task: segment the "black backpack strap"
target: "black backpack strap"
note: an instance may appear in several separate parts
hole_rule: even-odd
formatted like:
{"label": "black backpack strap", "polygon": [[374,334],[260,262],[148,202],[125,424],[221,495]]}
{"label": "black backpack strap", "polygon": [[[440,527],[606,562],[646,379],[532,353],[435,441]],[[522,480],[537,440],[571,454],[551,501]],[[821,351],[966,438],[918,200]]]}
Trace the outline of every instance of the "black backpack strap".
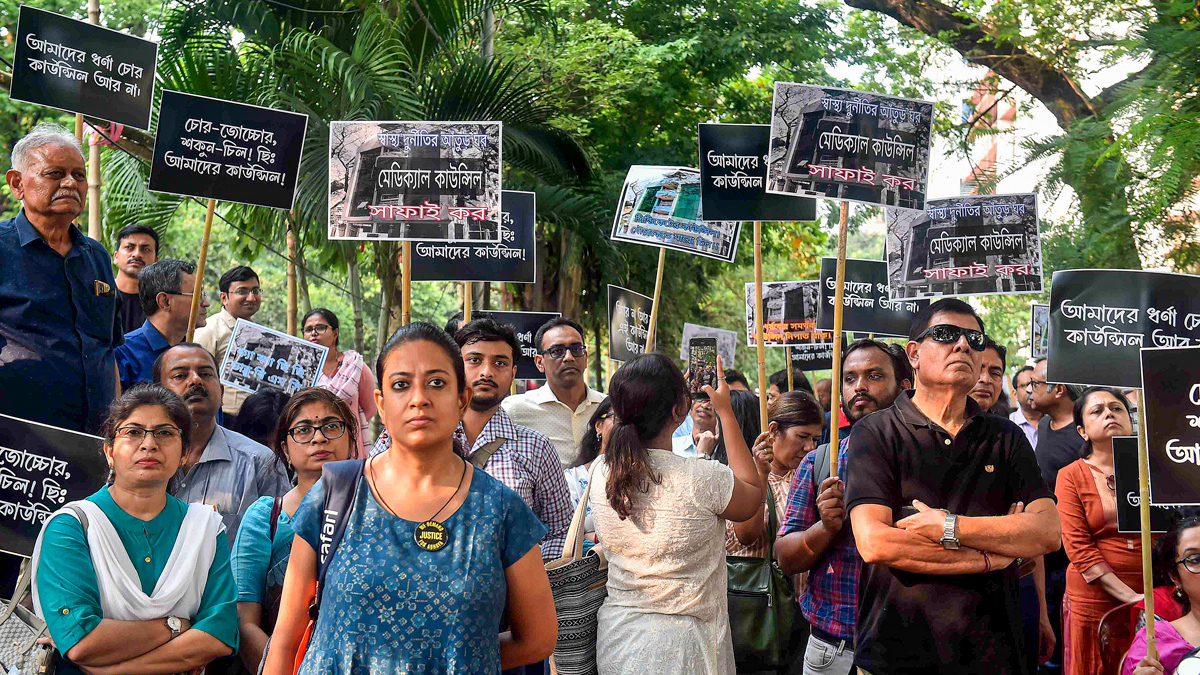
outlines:
{"label": "black backpack strap", "polygon": [[324,588],[324,579],[331,560],[343,536],[363,474],[365,460],[347,460],[327,463],[322,467],[322,479],[325,493],[320,533],[320,547],[318,553],[318,566],[316,595],[310,607],[310,618],[316,620]]}
{"label": "black backpack strap", "polygon": [[826,443],[819,446],[815,451],[813,476],[814,486],[813,484],[814,503],[816,497],[820,492],[820,487],[823,482],[830,477],[831,473],[830,452],[830,444]]}
{"label": "black backpack strap", "polygon": [[269,541],[273,541],[275,535],[277,530],[278,521],[282,510],[282,498],[277,496],[273,498],[272,508],[270,516],[269,535]]}

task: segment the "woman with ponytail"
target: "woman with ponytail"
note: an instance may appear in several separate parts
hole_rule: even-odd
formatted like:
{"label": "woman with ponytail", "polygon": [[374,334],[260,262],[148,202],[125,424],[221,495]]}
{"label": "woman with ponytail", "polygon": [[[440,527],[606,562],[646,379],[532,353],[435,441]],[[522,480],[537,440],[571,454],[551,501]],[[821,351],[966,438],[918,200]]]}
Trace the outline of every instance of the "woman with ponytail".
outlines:
{"label": "woman with ponytail", "polygon": [[[725,379],[720,377],[717,388],[704,387],[725,431],[728,465],[679,457],[671,452],[671,435],[690,411],[690,398],[682,371],[669,359],[661,354],[646,354],[626,363],[612,378],[609,392],[617,422],[604,453],[598,460],[589,499],[597,535],[604,545],[609,562],[608,595],[598,614],[597,660],[600,675],[640,674],[723,675],[736,671],[728,615],[724,542],[725,520],[744,521],[754,516],[762,503],[769,453],[762,455],[763,466],[757,466],[738,426]],[[718,359],[717,372],[724,372]]]}

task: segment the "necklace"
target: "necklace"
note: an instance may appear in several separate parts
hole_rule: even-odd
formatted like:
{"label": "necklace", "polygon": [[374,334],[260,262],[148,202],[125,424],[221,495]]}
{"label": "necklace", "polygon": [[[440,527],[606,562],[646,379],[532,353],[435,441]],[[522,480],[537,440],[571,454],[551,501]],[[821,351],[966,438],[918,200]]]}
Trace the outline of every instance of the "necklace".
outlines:
{"label": "necklace", "polygon": [[[465,478],[466,462],[463,460],[463,467],[459,482],[451,496],[431,518],[417,525],[414,535],[414,540],[417,546],[423,550],[433,552],[438,551],[445,547],[449,540],[447,526],[435,520],[449,505],[458,493]],[[396,513],[383,497],[382,493],[378,488],[373,478],[369,477],[372,487],[383,505],[390,513]]]}

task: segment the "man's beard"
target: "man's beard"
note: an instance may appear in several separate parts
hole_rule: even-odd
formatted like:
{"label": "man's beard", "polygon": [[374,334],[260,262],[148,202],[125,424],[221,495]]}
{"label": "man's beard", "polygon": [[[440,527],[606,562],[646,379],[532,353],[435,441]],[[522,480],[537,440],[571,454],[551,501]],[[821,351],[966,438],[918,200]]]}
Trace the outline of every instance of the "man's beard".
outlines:
{"label": "man's beard", "polygon": [[491,409],[500,404],[502,400],[506,397],[507,392],[498,389],[495,394],[485,396],[483,395],[473,394],[469,406],[474,412],[484,412]]}
{"label": "man's beard", "polygon": [[[891,403],[885,405],[878,399],[867,394],[857,394],[842,404],[842,411],[851,424],[857,423],[857,421],[871,412],[875,412],[890,407]],[[875,409],[860,416],[856,416],[851,412],[853,404],[860,400],[865,400],[875,403]],[[892,401],[900,394],[898,388],[891,397]],[[836,423],[836,421],[831,421],[831,423]]]}

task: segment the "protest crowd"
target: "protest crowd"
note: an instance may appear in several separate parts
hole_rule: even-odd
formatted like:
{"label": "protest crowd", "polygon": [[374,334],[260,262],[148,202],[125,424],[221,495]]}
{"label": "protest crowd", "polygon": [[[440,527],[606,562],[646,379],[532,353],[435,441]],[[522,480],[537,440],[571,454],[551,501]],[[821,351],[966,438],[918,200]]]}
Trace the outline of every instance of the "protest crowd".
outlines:
{"label": "protest crowd", "polygon": [[[410,322],[388,335],[374,363],[347,345],[337,313],[313,307],[291,331],[258,322],[269,297],[251,266],[221,270],[216,289],[204,287],[204,260],[159,259],[160,233],[137,223],[116,231],[110,250],[74,225],[86,207],[85,157],[77,138],[62,127],[40,125],[14,145],[7,183],[22,208],[0,227],[0,411],[19,431],[0,430],[0,488],[17,487],[30,506],[2,501],[0,516],[31,525],[1,549],[0,665],[5,675],[498,673],[906,675],[937,673],[1160,675],[1200,673],[1200,515],[1179,498],[1165,526],[1120,525],[1123,439],[1147,433],[1142,387],[1063,383],[1054,375],[1110,366],[1083,362],[1071,348],[1110,339],[1067,328],[1046,354],[1020,358],[988,334],[988,317],[959,297],[888,295],[884,262],[826,259],[821,279],[779,293],[811,293],[821,308],[805,318],[806,345],[828,329],[827,378],[816,380],[791,364],[791,316],[764,316],[763,283],[747,284],[747,325],[759,357],[757,377],[725,366],[712,339],[680,360],[653,348],[658,300],[610,286],[610,348],[629,350],[608,382],[588,382],[589,336],[579,321],[559,314],[526,328],[467,306],[444,325]],[[678,215],[685,181],[710,179],[706,172],[635,166],[620,203],[637,214],[613,229],[628,242]],[[903,195],[885,203],[938,223],[953,217],[1037,218],[1035,195],[968,206],[913,202],[914,178],[890,168],[879,194]],[[757,184],[719,176],[715,186],[842,199],[814,186],[825,180],[875,181],[875,170],[813,163],[802,173],[763,166]],[[1026,263],[990,260],[927,268],[913,284],[968,284],[999,266],[994,288],[1042,276]],[[903,124],[930,123],[920,102],[871,95],[845,105]],[[696,220],[692,238],[730,260],[728,224]],[[1050,325],[1111,309],[1076,297],[1052,302]],[[368,207],[382,221],[430,220],[418,206],[395,201]],[[789,364],[766,378],[762,349],[787,344]],[[447,134],[454,146],[484,148],[494,137],[480,132]],[[980,246],[1029,251],[998,234],[970,235]],[[380,128],[379,150],[397,149],[411,131]],[[844,103],[825,88],[806,116]],[[46,465],[41,491],[14,471]],[[479,220],[484,206],[459,205],[450,219]],[[71,463],[86,453],[105,476]],[[858,324],[870,308],[890,324]],[[723,154],[722,167],[748,168],[748,162]],[[390,189],[411,178],[385,175],[378,179]],[[517,376],[522,363],[536,367],[536,379]]]}

